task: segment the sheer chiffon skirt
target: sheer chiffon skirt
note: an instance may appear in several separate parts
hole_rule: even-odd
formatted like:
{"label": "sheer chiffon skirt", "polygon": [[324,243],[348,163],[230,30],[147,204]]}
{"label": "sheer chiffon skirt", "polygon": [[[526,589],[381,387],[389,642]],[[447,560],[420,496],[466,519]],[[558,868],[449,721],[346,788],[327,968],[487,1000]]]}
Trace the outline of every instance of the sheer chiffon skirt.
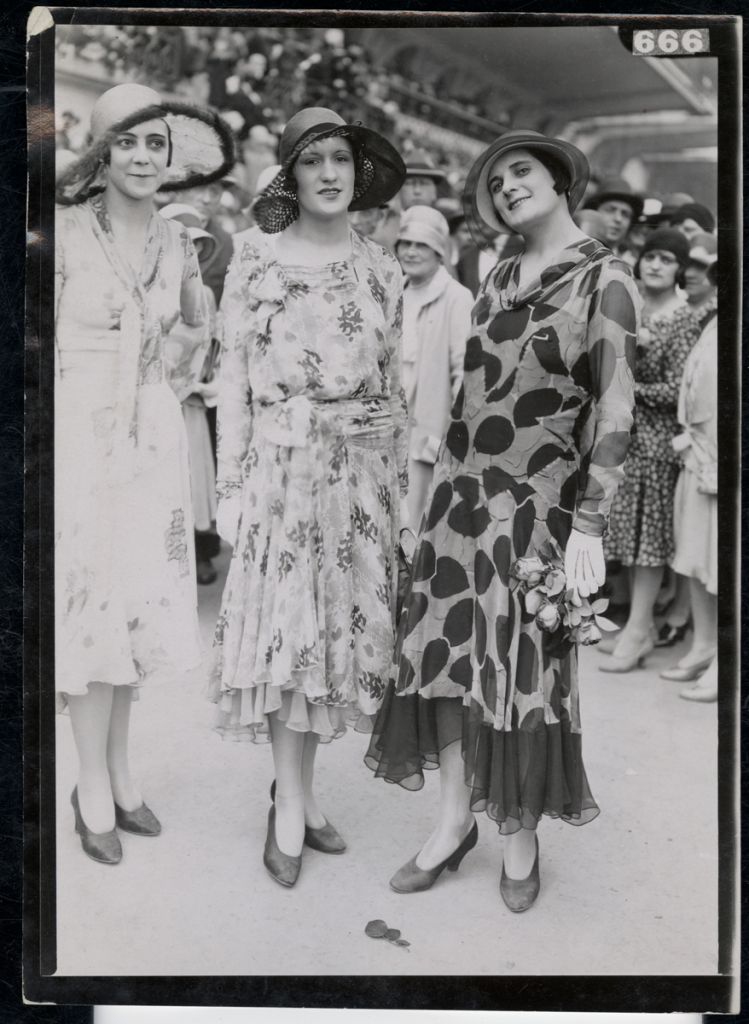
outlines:
{"label": "sheer chiffon skirt", "polygon": [[535,829],[544,814],[578,825],[588,823],[600,813],[589,787],[582,759],[581,736],[558,724],[541,724],[533,730],[498,730],[483,721],[479,708],[456,697],[425,698],[418,694],[397,695],[391,682],[376,722],[364,763],[379,777],[410,790],[420,790],[424,784],[424,770],[439,768],[441,752],[451,743],[460,741],[464,764],[464,780],[471,792],[471,810],[484,812],[497,823],[502,834],[511,834],[522,828]]}

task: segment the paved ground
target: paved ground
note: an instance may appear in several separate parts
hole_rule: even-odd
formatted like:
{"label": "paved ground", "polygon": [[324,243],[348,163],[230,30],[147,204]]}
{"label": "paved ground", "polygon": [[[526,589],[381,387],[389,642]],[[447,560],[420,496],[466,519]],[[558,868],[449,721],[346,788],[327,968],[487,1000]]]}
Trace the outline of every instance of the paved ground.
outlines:
{"label": "paved ground", "polygon": [[[479,843],[455,875],[446,873],[429,892],[401,897],[388,889],[388,877],[417,850],[429,831],[440,787],[435,773],[418,794],[376,782],[361,761],[367,738],[353,733],[322,749],[318,758],[321,805],[347,839],[350,851],[340,858],[307,851],[297,887],[285,891],[268,876],[261,863],[273,761],[268,747],[222,741],[211,729],[213,706],[205,701],[200,673],[147,691],[134,709],[133,764],[138,766],[147,798],[165,826],[158,840],[123,835],[124,859],[116,868],[95,864],[83,855],[73,829],[69,795],[75,781],[75,755],[67,717],[58,715],[58,973],[64,975],[293,974],[711,974],[717,971],[717,707],[678,700],[678,685],[658,679],[658,671],[677,657],[680,651],[657,651],[642,670],[616,677],[596,671],[596,651],[583,651],[581,670],[586,769],[602,815],[582,829],[549,820],[540,829],[542,892],[529,913],[512,916],[498,898],[501,841],[493,824],[481,817]],[[364,926],[380,917],[412,943],[407,949],[365,937]],[[201,623],[209,642],[222,580],[201,591]]]}

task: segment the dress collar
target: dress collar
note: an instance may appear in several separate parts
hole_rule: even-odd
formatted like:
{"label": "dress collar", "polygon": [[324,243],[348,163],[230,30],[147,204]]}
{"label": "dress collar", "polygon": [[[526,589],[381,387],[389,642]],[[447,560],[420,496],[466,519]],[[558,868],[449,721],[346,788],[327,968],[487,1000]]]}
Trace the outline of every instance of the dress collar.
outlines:
{"label": "dress collar", "polygon": [[598,260],[611,253],[610,249],[594,239],[586,238],[566,247],[559,252],[556,262],[545,268],[539,275],[520,289],[518,282],[522,253],[499,263],[494,277],[494,281],[503,309],[515,309],[535,301],[542,295],[562,284],[577,271],[580,265],[590,261]]}

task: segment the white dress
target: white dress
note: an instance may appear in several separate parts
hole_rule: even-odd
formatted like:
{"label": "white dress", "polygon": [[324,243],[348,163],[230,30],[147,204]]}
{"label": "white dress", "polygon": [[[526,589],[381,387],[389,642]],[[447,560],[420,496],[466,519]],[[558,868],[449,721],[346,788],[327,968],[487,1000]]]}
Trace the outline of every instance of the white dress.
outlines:
{"label": "white dress", "polygon": [[153,213],[140,272],[137,276],[117,252],[103,201],[98,197],[77,206],[58,208],[56,225],[55,544],[55,684],[64,707],[66,695],[85,695],[91,681],[134,686],[159,670],[185,670],[198,662],[200,654],[187,444],[179,401],[165,378],[162,340],[181,312],[188,323],[200,323],[206,315],[196,254],[185,230]]}

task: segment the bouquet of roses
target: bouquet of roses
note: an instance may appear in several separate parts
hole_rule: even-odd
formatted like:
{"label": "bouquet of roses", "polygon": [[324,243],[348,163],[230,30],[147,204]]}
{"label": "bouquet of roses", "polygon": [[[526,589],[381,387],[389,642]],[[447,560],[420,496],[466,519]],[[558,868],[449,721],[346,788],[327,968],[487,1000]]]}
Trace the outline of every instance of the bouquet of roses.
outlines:
{"label": "bouquet of roses", "polygon": [[602,631],[613,631],[619,627],[601,614],[608,608],[608,599],[581,597],[576,589],[568,589],[563,556],[555,544],[550,541],[540,547],[537,555],[517,559],[511,568],[510,572],[522,597],[526,613],[534,617],[540,629],[549,633],[559,633],[560,638],[574,644],[590,645],[600,641]]}

